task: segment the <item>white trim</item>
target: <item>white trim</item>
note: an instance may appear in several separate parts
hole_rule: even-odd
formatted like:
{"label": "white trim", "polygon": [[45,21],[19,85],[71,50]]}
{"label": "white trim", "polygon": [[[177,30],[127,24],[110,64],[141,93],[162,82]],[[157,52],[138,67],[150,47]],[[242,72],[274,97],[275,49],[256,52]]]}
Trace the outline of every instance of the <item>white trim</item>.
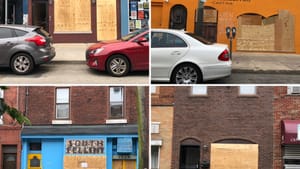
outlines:
{"label": "white trim", "polygon": [[4,98],[4,90],[0,89],[0,98]]}
{"label": "white trim", "polygon": [[106,124],[123,124],[127,123],[127,119],[108,119],[107,121],[106,119]]}
{"label": "white trim", "polygon": [[151,140],[151,146],[162,146],[163,143],[162,140]]}
{"label": "white trim", "polygon": [[72,124],[72,120],[52,120],[52,124],[59,124],[57,125],[62,124]]}

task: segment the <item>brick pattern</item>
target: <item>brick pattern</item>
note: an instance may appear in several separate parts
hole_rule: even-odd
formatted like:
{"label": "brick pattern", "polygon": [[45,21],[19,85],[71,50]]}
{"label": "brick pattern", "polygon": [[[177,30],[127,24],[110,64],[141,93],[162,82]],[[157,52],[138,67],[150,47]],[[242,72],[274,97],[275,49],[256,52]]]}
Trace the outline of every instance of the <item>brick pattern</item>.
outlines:
{"label": "brick pattern", "polygon": [[273,147],[274,151],[273,156],[273,163],[274,169],[282,169],[283,167],[282,155],[281,138],[281,121],[284,120],[299,120],[300,118],[300,95],[288,95],[287,92],[287,87],[281,86],[276,86],[278,87],[274,87],[274,99],[273,103],[274,115],[274,121],[273,128],[274,126],[274,131],[273,138],[274,136]]}
{"label": "brick pattern", "polygon": [[257,95],[253,96],[239,96],[239,88],[234,86],[220,87],[208,86],[208,96],[190,96],[190,87],[176,87],[175,97],[174,120],[173,139],[172,168],[179,168],[180,142],[188,138],[192,138],[199,141],[201,148],[200,161],[209,160],[210,156],[210,151],[203,151],[203,145],[208,145],[210,150],[210,144],[225,139],[242,139],[250,141],[259,145],[259,169],[268,169],[272,168],[273,141],[272,136],[273,128],[272,107],[273,87],[257,87]]}
{"label": "brick pattern", "polygon": [[173,109],[174,97],[175,87],[167,86],[160,86],[158,87],[157,88],[156,93],[151,95],[151,105],[152,103],[151,110],[151,121],[154,122],[160,122],[160,124],[159,133],[151,134],[151,139],[154,140],[162,140],[162,145],[160,148],[160,152],[159,167],[163,169],[170,169],[171,167],[172,149],[173,127],[173,121],[174,107]]}
{"label": "brick pattern", "polygon": [[[109,117],[109,87],[86,86],[74,86],[70,88],[70,118],[73,124],[83,125],[104,124]],[[26,114],[31,121],[33,125],[48,125],[52,123],[52,120],[54,120],[56,115],[55,104],[55,98],[56,96],[55,91],[56,87],[42,86],[36,86],[32,87],[21,87],[20,92],[20,96],[23,101],[21,102],[23,111],[27,109]],[[126,86],[125,89],[125,100],[124,104],[125,108],[125,117],[130,124],[136,124],[137,120],[136,99],[136,86]],[[26,99],[26,88],[28,88],[28,95]],[[27,98],[28,103],[26,108],[25,103]]]}

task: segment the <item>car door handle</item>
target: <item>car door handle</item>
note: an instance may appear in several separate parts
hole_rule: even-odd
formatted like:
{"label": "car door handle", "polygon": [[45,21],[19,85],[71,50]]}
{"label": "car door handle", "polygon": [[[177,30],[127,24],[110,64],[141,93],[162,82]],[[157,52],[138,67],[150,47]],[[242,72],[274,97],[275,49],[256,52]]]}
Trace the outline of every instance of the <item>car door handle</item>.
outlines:
{"label": "car door handle", "polygon": [[181,55],[181,52],[179,51],[175,51],[171,52],[171,55]]}
{"label": "car door handle", "polygon": [[6,46],[10,46],[14,44],[9,41],[5,43]]}

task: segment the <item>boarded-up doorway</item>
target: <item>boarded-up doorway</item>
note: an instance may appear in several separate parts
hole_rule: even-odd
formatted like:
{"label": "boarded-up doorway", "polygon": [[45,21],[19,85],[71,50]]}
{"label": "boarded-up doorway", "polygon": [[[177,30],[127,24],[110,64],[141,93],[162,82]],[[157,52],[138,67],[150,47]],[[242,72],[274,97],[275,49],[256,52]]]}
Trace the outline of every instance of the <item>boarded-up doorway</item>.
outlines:
{"label": "boarded-up doorway", "polygon": [[258,169],[258,144],[226,144],[214,143],[212,144],[211,145],[211,165],[210,169]]}
{"label": "boarded-up doorway", "polygon": [[203,14],[202,32],[202,36],[206,39],[211,42],[217,42],[217,27],[218,15],[218,11],[216,9],[209,7],[204,7]]}

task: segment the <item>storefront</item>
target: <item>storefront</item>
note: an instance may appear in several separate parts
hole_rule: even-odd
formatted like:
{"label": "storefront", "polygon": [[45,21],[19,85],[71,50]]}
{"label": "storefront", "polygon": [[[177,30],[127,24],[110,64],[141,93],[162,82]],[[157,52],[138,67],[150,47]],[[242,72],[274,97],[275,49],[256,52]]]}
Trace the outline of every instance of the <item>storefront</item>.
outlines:
{"label": "storefront", "polygon": [[131,31],[147,26],[148,26],[149,10],[149,4],[148,0],[93,0],[88,0],[84,1],[80,0],[29,0],[29,23],[33,25],[40,25],[50,32],[53,37],[54,42],[94,42],[102,40],[110,40],[118,38],[127,34]]}
{"label": "storefront", "polygon": [[[271,0],[262,1],[258,0],[195,0],[190,1],[180,0],[153,0],[151,5],[152,7],[152,22],[151,24],[153,28],[175,28],[184,29],[190,32],[200,32],[201,36],[214,42],[225,43],[229,44],[225,31],[226,27],[237,27],[237,35],[233,43],[233,51],[248,51],[281,52],[300,53],[300,33],[295,30],[299,30],[300,13],[297,7],[298,1],[296,0],[292,0],[288,2],[282,1],[274,2]],[[200,22],[200,26],[197,28],[197,22]],[[200,16],[196,14],[200,12]],[[166,17],[159,17],[163,15]]]}
{"label": "storefront", "polygon": [[283,120],[281,124],[282,144],[282,158],[284,169],[296,169],[300,168],[300,120]]}
{"label": "storefront", "polygon": [[27,22],[27,18],[28,10],[27,6],[28,0],[0,0],[0,24],[26,24]]}
{"label": "storefront", "polygon": [[117,169],[121,168],[124,169],[136,169],[138,165],[137,153],[138,155],[138,146],[137,125],[131,125],[122,126],[116,125],[110,126],[104,125],[100,125],[96,126],[25,126],[21,134],[22,142],[22,160],[21,169],[54,169],[96,168]]}

